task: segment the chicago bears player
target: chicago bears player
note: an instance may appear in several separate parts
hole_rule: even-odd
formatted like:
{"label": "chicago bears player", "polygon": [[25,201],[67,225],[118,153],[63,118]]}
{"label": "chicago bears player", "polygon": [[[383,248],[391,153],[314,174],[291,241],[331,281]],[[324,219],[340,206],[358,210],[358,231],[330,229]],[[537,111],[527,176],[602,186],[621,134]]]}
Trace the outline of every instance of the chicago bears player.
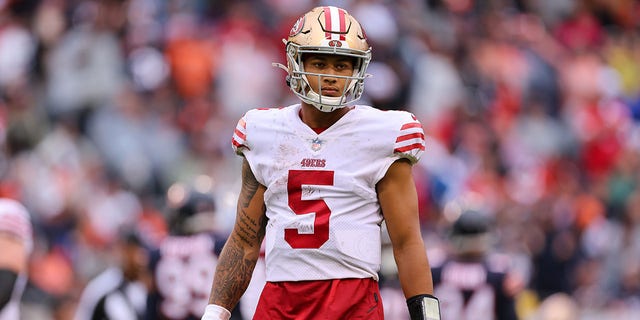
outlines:
{"label": "chicago bears player", "polygon": [[19,319],[19,302],[23,291],[27,281],[27,262],[33,246],[32,227],[29,214],[26,208],[20,202],[3,197],[0,201],[0,249],[0,292],[0,320],[10,320]]}
{"label": "chicago bears player", "polygon": [[[170,234],[160,244],[158,250],[152,252],[150,264],[153,276],[153,285],[149,295],[145,319],[152,320],[192,320],[200,318],[203,309],[207,304],[209,291],[214,271],[211,267],[216,265],[217,258],[224,244],[225,237],[216,233],[214,229],[215,224],[214,219],[216,204],[212,192],[203,190],[199,191],[183,184],[177,183],[170,187],[167,198],[167,203],[170,208],[169,221]],[[234,310],[234,319],[242,319],[238,310]]]}
{"label": "chicago bears player", "polygon": [[453,224],[450,231],[451,256],[442,260],[441,265],[435,258],[432,270],[435,290],[442,303],[442,319],[449,319],[468,320],[472,319],[495,320],[517,320],[514,297],[521,286],[521,280],[513,273],[509,273],[509,265],[504,256],[489,255],[490,241],[490,219],[487,215],[476,210],[468,210],[463,211]]}
{"label": "chicago bears player", "polygon": [[302,103],[280,108],[251,110],[240,119],[232,138],[233,149],[243,157],[241,193],[238,200],[235,226],[219,258],[208,305],[202,320],[227,319],[249,283],[264,237],[266,256],[266,282],[252,319],[383,319],[383,307],[377,282],[381,259],[381,223],[386,222],[399,272],[399,277],[412,319],[440,319],[438,301],[433,295],[432,279],[418,220],[417,196],[411,168],[420,158],[425,148],[424,134],[421,125],[412,114],[402,111],[382,111],[369,106],[353,104],[361,96],[371,53],[365,34],[358,22],[344,9],[327,6],[315,8],[298,19],[285,42],[288,66],[280,66],[287,71],[287,84]]}

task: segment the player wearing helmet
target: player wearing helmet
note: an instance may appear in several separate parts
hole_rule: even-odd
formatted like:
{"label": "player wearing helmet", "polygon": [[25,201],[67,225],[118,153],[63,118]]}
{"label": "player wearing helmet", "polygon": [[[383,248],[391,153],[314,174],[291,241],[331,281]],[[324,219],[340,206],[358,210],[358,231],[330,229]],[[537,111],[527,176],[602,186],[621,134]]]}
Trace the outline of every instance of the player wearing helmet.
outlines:
{"label": "player wearing helmet", "polygon": [[[216,265],[217,259],[226,239],[215,230],[215,221],[216,203],[211,190],[199,190],[181,183],[175,183],[167,192],[169,235],[160,242],[159,248],[151,253],[150,262],[153,278],[153,283],[147,302],[147,309],[144,319],[163,320],[194,320],[200,317],[203,308],[207,305],[210,283],[213,277],[213,271],[211,267]],[[235,319],[241,319],[240,311],[236,308],[234,312]],[[204,176],[200,178],[209,178]]]}
{"label": "player wearing helmet", "polygon": [[471,319],[502,320],[513,320],[517,319],[515,308],[514,295],[520,286],[515,276],[508,273],[508,260],[503,256],[489,255],[491,247],[490,217],[486,214],[476,210],[468,210],[463,211],[453,223],[450,229],[450,239],[451,255],[440,264],[436,262],[432,269],[436,293],[443,303],[442,314],[444,319],[452,319],[467,320]]}
{"label": "player wearing helmet", "polygon": [[416,191],[411,168],[420,158],[426,146],[421,125],[412,114],[404,111],[382,111],[369,106],[353,104],[361,96],[371,53],[365,33],[358,22],[343,9],[328,6],[315,8],[298,19],[286,40],[287,67],[278,65],[287,71],[287,84],[302,103],[282,108],[250,110],[239,121],[232,139],[234,151],[243,157],[242,186],[237,206],[236,223],[218,261],[209,302],[202,319],[227,319],[249,283],[264,237],[266,257],[266,282],[253,319],[382,319],[384,315],[377,282],[381,259],[381,223],[386,222],[399,272],[399,276],[412,319],[439,319],[439,304],[433,293],[430,269],[420,231]]}
{"label": "player wearing helmet", "polygon": [[0,291],[0,320],[8,320],[19,319],[19,301],[27,281],[26,273],[28,257],[32,249],[32,228],[29,215],[26,208],[18,202],[11,199],[4,198],[0,200],[0,249]]}
{"label": "player wearing helmet", "polygon": [[[277,63],[273,64],[288,72],[287,83],[290,88],[303,102],[313,106],[324,112],[330,112],[351,104],[360,98],[363,92],[366,71],[371,59],[371,49],[367,42],[366,35],[357,21],[344,10],[336,7],[318,7],[298,19],[292,28],[288,38],[285,42],[286,48],[287,66]],[[305,61],[309,56],[318,57],[338,57],[350,63],[349,68],[343,68],[330,78],[326,77],[326,73],[322,68],[318,68],[316,63]],[[338,90],[334,87],[334,92],[327,92],[327,88],[320,88],[319,81],[331,80],[332,77],[344,85]]]}

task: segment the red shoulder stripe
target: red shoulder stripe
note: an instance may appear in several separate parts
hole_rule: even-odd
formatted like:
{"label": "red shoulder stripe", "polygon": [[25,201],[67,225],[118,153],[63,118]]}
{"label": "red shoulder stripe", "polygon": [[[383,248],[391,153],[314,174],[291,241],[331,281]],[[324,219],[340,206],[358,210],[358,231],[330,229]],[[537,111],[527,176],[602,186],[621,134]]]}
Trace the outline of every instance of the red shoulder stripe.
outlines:
{"label": "red shoulder stripe", "polygon": [[250,149],[245,145],[240,143],[234,139],[232,139],[232,144],[237,148],[243,148]]}
{"label": "red shoulder stripe", "polygon": [[423,151],[425,150],[425,146],[421,143],[415,143],[413,144],[401,147],[395,148],[394,151],[395,152],[403,153],[409,151],[409,150],[418,149]]}
{"label": "red shoulder stripe", "polygon": [[246,135],[242,132],[236,128],[234,131],[234,132],[237,136],[243,140],[244,140],[246,139]]}
{"label": "red shoulder stripe", "polygon": [[397,137],[396,142],[396,143],[412,139],[417,138],[424,140],[424,134],[420,132],[421,133],[413,133],[404,135]]}
{"label": "red shoulder stripe", "polygon": [[422,128],[422,125],[418,122],[410,122],[412,123],[407,123],[402,126],[400,130],[403,130],[411,128]]}

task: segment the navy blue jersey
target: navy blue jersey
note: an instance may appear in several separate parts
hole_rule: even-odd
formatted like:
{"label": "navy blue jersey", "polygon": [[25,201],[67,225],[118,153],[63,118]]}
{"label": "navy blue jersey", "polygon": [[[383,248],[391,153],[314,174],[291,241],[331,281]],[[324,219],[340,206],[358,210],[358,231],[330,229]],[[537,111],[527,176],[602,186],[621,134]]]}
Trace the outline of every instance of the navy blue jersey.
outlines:
{"label": "navy blue jersey", "polygon": [[204,309],[207,305],[218,256],[224,244],[224,239],[207,233],[186,236],[170,236],[163,240],[158,249],[152,253],[150,266],[153,276],[154,287],[148,298],[146,319],[163,320],[196,320],[201,318]]}
{"label": "navy blue jersey", "polygon": [[440,299],[442,319],[468,320],[472,319],[495,320],[517,320],[514,298],[505,292],[504,285],[507,276],[506,269],[500,265],[486,261],[471,262],[448,259],[440,265],[432,267],[435,295]]}

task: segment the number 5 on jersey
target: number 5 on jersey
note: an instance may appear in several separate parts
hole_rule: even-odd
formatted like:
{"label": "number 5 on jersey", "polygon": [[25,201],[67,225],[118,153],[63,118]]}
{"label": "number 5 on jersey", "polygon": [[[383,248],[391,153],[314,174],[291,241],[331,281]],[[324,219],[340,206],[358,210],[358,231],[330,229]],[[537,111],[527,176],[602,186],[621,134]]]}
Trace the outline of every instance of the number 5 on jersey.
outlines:
{"label": "number 5 on jersey", "polygon": [[316,170],[289,170],[287,187],[288,195],[288,204],[294,213],[299,215],[315,213],[313,233],[307,234],[303,234],[297,229],[293,228],[285,229],[285,241],[290,244],[292,248],[298,249],[307,248],[320,248],[329,238],[329,223],[331,211],[324,200],[320,199],[314,200],[302,200],[303,190],[302,185],[334,185],[334,171]]}

